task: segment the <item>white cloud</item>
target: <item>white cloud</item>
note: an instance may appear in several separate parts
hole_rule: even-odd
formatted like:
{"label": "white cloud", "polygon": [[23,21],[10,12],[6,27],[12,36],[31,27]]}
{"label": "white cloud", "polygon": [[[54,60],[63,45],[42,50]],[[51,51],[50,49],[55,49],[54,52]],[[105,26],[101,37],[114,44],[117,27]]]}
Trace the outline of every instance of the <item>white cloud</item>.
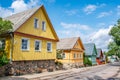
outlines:
{"label": "white cloud", "polygon": [[69,29],[76,29],[74,28],[81,30],[90,30],[90,27],[88,25],[78,24],[70,24],[62,22],[61,21],[60,25],[65,28],[67,29],[71,28]]}
{"label": "white cloud", "polygon": [[69,16],[74,15],[79,11],[77,10],[68,10],[64,12],[67,13]]}
{"label": "white cloud", "polygon": [[12,3],[11,8],[14,9],[14,13],[20,12],[26,10],[27,8],[27,4],[22,0],[16,0]]}
{"label": "white cloud", "polygon": [[110,41],[112,40],[108,33],[109,33],[109,32],[113,26],[111,24],[108,28],[104,28],[97,30],[99,31],[94,31],[96,30],[92,29],[85,31],[81,29],[78,29],[79,27],[84,28],[79,25],[81,24],[67,24],[62,22],[61,25],[61,26],[65,28],[63,29],[58,31],[58,34],[60,38],[63,37],[61,38],[70,37],[80,37],[82,39],[83,43],[87,43],[91,42],[95,43],[97,48],[101,48],[104,50],[102,51],[107,51],[107,47]]}
{"label": "white cloud", "polygon": [[102,12],[96,17],[99,18],[100,18],[111,15],[112,11],[108,12]]}
{"label": "white cloud", "polygon": [[24,0],[16,0],[12,3],[11,7],[14,11],[14,13],[16,13],[29,9],[33,7],[38,6],[38,0],[31,0],[27,3],[24,2]]}
{"label": "white cloud", "polygon": [[10,15],[16,13],[29,9],[33,7],[39,6],[40,2],[39,1],[41,0],[31,0],[27,3],[24,2],[24,0],[14,0],[9,8],[6,8],[0,7],[0,17],[5,17]]}
{"label": "white cloud", "polygon": [[118,5],[117,8],[117,15],[120,15],[120,5]]}
{"label": "white cloud", "polygon": [[13,13],[13,11],[9,9],[6,9],[2,7],[0,7],[0,17],[6,17],[6,16],[14,14]]}
{"label": "white cloud", "polygon": [[108,33],[109,33],[109,32],[113,26],[111,24],[108,28],[100,29],[96,32],[95,32],[89,36],[91,36],[91,42],[95,42],[95,43],[98,48],[102,48],[103,50],[107,50],[107,46],[111,40],[111,38]]}
{"label": "white cloud", "polygon": [[84,12],[86,12],[86,14],[90,14],[94,11],[96,10],[97,6],[95,5],[90,5],[92,4],[88,5],[84,8]]}

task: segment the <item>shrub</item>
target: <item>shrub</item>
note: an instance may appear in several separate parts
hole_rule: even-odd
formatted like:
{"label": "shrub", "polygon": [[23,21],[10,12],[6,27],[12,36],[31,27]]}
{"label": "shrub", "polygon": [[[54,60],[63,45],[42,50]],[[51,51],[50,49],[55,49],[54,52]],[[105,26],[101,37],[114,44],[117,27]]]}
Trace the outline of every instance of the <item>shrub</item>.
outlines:
{"label": "shrub", "polygon": [[2,66],[6,64],[8,64],[9,60],[7,57],[7,55],[6,51],[2,48],[0,48],[0,66]]}

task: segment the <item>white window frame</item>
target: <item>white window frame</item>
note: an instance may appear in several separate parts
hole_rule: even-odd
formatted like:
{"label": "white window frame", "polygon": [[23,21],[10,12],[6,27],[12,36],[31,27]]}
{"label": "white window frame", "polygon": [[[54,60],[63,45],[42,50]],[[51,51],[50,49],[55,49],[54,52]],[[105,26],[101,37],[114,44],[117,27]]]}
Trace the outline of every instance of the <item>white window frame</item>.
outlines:
{"label": "white window frame", "polygon": [[[21,40],[21,50],[24,51],[28,51],[30,48],[30,42],[29,38],[23,38]],[[23,39],[26,40],[28,40],[27,45],[27,49],[22,49],[22,41]]]}
{"label": "white window frame", "polygon": [[[47,22],[43,21],[42,21],[42,31],[46,31],[46,23]],[[43,27],[43,22],[44,22],[44,26]]]}
{"label": "white window frame", "polygon": [[[66,58],[66,54],[64,53],[62,53],[62,58],[65,59]],[[64,54],[64,58],[63,56]]]}
{"label": "white window frame", "polygon": [[[37,51],[41,51],[41,40],[36,40],[35,39],[34,46],[34,50]],[[39,43],[39,50],[35,50],[36,42],[38,41]]]}
{"label": "white window frame", "polygon": [[79,57],[82,58],[82,55],[81,52]]}
{"label": "white window frame", "polygon": [[[34,18],[34,27],[35,29],[39,28],[39,19],[38,18]],[[35,24],[35,22],[37,25],[37,28]],[[35,21],[37,20],[37,24]]]}
{"label": "white window frame", "polygon": [[[47,52],[53,52],[52,51],[52,42],[47,42]],[[50,43],[51,44],[51,48],[50,51],[48,51],[48,43]]]}
{"label": "white window frame", "polygon": [[76,59],[76,53],[74,53],[73,57],[74,55],[74,59]]}

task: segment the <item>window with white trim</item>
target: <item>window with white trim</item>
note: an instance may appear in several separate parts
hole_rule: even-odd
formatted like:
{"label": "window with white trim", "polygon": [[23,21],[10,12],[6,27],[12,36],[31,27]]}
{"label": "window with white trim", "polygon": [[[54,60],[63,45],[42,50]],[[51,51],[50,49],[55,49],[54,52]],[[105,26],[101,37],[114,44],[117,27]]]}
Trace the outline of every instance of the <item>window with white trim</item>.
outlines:
{"label": "window with white trim", "polygon": [[35,40],[35,51],[41,51],[41,41],[37,40]]}
{"label": "window with white trim", "polygon": [[29,50],[29,39],[25,38],[22,38],[21,43],[21,49],[24,50]]}
{"label": "window with white trim", "polygon": [[52,52],[52,43],[51,42],[47,42],[47,50],[48,52]]}
{"label": "window with white trim", "polygon": [[46,22],[44,21],[42,21],[42,31],[46,31]]}
{"label": "window with white trim", "polygon": [[66,56],[64,52],[62,55],[63,60],[64,59],[65,59]]}
{"label": "window with white trim", "polygon": [[82,54],[80,54],[80,58],[82,58]]}
{"label": "window with white trim", "polygon": [[74,56],[75,59],[76,57],[76,53],[75,52],[73,56]]}
{"label": "window with white trim", "polygon": [[39,24],[38,26],[38,19],[36,18],[34,18],[34,28],[38,28]]}

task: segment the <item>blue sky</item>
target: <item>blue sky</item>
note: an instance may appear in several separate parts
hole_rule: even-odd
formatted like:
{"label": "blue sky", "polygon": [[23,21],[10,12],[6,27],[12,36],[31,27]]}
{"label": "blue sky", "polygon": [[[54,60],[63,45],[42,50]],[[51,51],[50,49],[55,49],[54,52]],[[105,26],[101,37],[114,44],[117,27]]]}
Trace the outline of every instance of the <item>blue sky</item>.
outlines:
{"label": "blue sky", "polygon": [[107,46],[110,41],[111,41],[111,37],[108,34],[111,28],[117,21],[120,17],[120,0],[81,0],[0,0],[0,17],[4,17],[29,9],[33,7],[39,6],[42,4],[44,5],[52,23],[59,37],[59,38],[72,37],[78,37],[78,36],[82,39],[83,43],[93,42],[96,44],[97,48],[102,48],[103,50],[107,50]]}

